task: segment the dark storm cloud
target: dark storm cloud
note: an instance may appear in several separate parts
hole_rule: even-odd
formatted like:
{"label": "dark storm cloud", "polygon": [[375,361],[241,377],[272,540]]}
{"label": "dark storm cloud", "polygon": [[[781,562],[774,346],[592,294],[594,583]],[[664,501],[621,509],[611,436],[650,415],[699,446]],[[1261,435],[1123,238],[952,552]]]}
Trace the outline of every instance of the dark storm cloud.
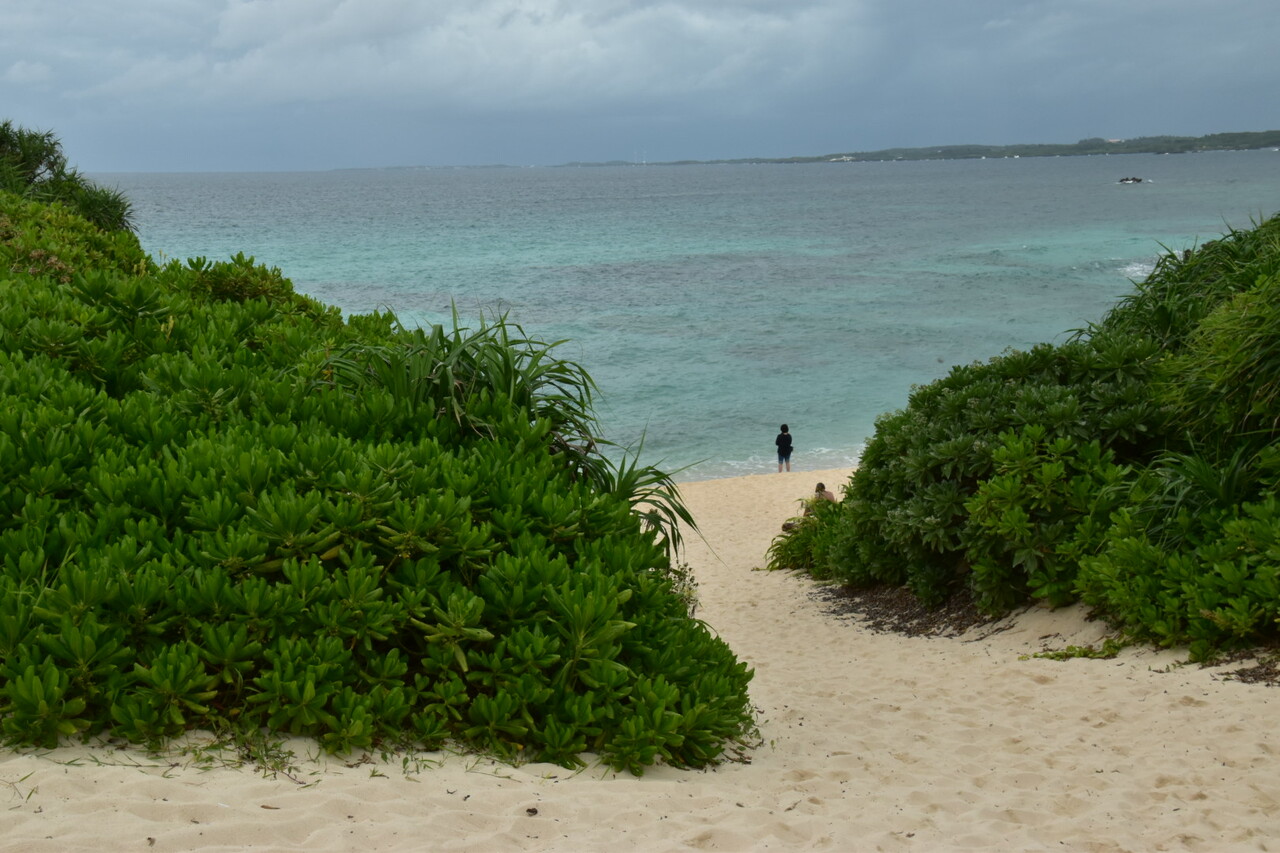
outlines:
{"label": "dark storm cloud", "polygon": [[0,16],[0,102],[6,119],[59,133],[74,161],[87,169],[321,168],[370,165],[771,156],[966,142],[1073,141],[1079,137],[1201,133],[1277,128],[1277,71],[1267,59],[1280,33],[1280,7],[1254,0],[975,0],[673,0],[669,2],[514,0],[184,0],[63,1],[9,0]]}

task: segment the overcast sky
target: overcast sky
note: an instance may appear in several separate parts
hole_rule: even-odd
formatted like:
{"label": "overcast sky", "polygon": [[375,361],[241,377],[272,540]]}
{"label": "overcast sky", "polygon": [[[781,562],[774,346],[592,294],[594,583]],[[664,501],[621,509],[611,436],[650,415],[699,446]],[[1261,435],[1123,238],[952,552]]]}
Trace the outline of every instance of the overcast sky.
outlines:
{"label": "overcast sky", "polygon": [[0,119],[58,134],[72,164],[86,171],[301,170],[380,166],[775,157],[950,144],[993,144],[1280,129],[1280,2],[1267,0],[0,0]]}

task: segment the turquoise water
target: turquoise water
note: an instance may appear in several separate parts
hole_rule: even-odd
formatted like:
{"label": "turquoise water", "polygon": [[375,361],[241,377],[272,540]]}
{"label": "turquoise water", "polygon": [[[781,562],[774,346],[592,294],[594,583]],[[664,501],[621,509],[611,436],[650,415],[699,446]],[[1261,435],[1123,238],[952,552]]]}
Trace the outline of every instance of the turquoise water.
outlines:
{"label": "turquoise water", "polygon": [[[1280,151],[1188,155],[793,165],[350,171],[234,174],[112,174],[93,177],[125,191],[134,202],[142,243],[156,257],[224,259],[240,251],[284,271],[300,290],[351,312],[392,309],[407,323],[447,322],[454,303],[465,320],[502,310],[537,338],[566,341],[559,353],[583,364],[602,387],[598,407],[605,438],[626,446],[644,439],[644,458],[691,480],[773,470],[773,440],[782,421],[795,433],[794,470],[851,466],[879,414],[905,405],[910,387],[943,376],[950,367],[1053,339],[1097,319],[1149,269],[1163,248],[1185,249],[1280,210]],[[1119,185],[1118,178],[1143,176],[1141,185]]]}

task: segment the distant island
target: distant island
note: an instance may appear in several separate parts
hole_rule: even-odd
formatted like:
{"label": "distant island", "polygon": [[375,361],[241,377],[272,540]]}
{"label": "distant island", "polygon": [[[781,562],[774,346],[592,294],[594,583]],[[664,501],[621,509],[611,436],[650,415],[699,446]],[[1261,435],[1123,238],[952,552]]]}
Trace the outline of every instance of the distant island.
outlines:
{"label": "distant island", "polygon": [[[894,148],[868,152],[852,152],[779,158],[753,158],[651,162],[644,165],[784,164],[830,162],[865,162],[888,161],[1076,156],[1116,154],[1172,154],[1230,150],[1254,150],[1273,147],[1280,148],[1280,130],[1273,131],[1221,133],[1197,137],[1155,136],[1121,139],[1090,138],[1067,144],[1025,144],[1001,146],[973,145],[934,146],[917,148]],[[642,165],[631,161],[610,161],[606,162],[571,162],[564,166],[623,166]]]}

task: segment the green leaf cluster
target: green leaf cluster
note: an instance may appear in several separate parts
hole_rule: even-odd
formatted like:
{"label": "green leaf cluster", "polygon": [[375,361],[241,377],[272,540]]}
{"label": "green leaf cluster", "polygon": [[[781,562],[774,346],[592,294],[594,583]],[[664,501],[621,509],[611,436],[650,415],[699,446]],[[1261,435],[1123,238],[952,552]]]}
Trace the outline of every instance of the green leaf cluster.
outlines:
{"label": "green leaf cluster", "polygon": [[[508,758],[574,765],[585,752],[635,774],[656,761],[695,768],[715,762],[753,727],[747,689],[752,673],[706,625],[691,617],[688,590],[677,587],[675,523],[689,518],[667,474],[602,458],[593,435],[590,376],[503,318],[466,328],[403,329],[391,314],[343,315],[295,292],[286,277],[240,254],[228,261],[151,262],[130,235],[105,235],[68,211],[0,192],[0,732],[10,743],[51,745],[61,737],[104,733],[151,745],[194,727],[307,734],[337,752],[381,744],[453,742]],[[34,264],[33,246],[60,263]]]}
{"label": "green leaf cluster", "polygon": [[1152,274],[1099,321],[1062,344],[1008,352],[985,363],[960,366],[935,383],[913,389],[907,408],[881,417],[837,513],[809,521],[773,542],[770,565],[799,568],[850,585],[907,585],[923,602],[938,603],[967,586],[980,606],[994,616],[1031,600],[1056,606],[1083,599],[1134,636],[1167,644],[1189,644],[1194,657],[1275,638],[1280,611],[1280,517],[1277,513],[1280,433],[1280,218],[1273,218],[1186,252],[1164,254]]}
{"label": "green leaf cluster", "polygon": [[133,232],[132,204],[120,190],[97,185],[68,164],[59,140],[52,132],[31,130],[17,126],[10,120],[0,121],[0,190],[32,200],[60,206],[73,211],[95,227],[110,232]]}

